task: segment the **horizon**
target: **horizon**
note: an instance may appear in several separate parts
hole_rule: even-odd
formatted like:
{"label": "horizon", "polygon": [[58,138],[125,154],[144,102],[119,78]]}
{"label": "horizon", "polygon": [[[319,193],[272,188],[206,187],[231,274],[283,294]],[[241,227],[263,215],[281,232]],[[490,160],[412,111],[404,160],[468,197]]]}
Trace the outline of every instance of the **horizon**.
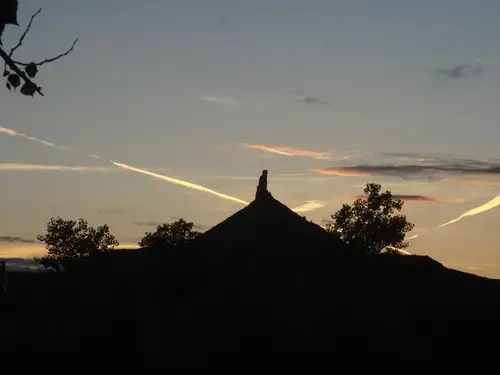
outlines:
{"label": "horizon", "polygon": [[109,0],[105,8],[96,0],[84,2],[69,0],[19,0],[19,27],[8,26],[1,39],[6,50],[16,44],[34,12],[42,8],[17,55],[20,61],[39,60],[66,50],[77,37],[79,41],[68,56],[41,68],[37,78],[46,96],[24,97],[1,86],[0,93],[0,183],[3,189],[0,242],[0,258],[29,258],[46,252],[35,236],[45,232],[47,220],[56,216],[75,220],[82,217],[92,225],[107,224],[123,246],[137,243],[145,231],[154,231],[156,225],[182,218],[208,229],[236,212],[253,198],[261,170],[269,169],[269,190],[276,199],[319,225],[343,205],[363,193],[364,184],[374,181],[405,201],[403,212],[416,227],[410,234],[409,253],[429,256],[448,267],[500,279],[500,254],[495,247],[500,219],[500,154],[495,141],[500,138],[500,50],[499,3],[494,1],[426,0],[406,5],[394,0],[285,1],[277,0],[248,2],[216,0],[209,4],[201,1],[140,2]]}

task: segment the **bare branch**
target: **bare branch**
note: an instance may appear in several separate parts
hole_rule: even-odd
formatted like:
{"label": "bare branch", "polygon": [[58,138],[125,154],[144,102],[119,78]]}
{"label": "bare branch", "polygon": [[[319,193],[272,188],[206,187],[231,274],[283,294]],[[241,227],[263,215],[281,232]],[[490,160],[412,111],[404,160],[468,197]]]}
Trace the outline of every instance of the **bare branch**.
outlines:
{"label": "bare branch", "polygon": [[[34,64],[37,66],[40,66],[45,64],[53,62],[69,54],[74,48],[79,39],[75,39],[75,40],[72,45],[67,51],[52,58],[46,59],[40,62]],[[22,66],[26,66],[30,63],[25,63],[17,61],[12,61],[16,64]]]}
{"label": "bare branch", "polygon": [[16,64],[6,52],[0,47],[0,56],[5,62],[7,66],[8,66],[17,74],[28,84],[34,85],[35,88],[36,86],[36,90],[41,96],[45,96],[44,95],[41,90],[41,88],[36,85],[27,75],[16,66]]}
{"label": "bare branch", "polygon": [[41,12],[42,8],[40,8],[36,13],[32,15],[30,20],[26,28],[17,44],[11,50],[9,54],[9,57],[12,57],[14,52],[19,48],[21,47],[24,40],[31,27],[33,21],[36,16]]}
{"label": "bare branch", "polygon": [[[5,61],[4,77],[7,77],[7,86],[9,90],[14,86],[14,90],[19,86],[20,82],[19,77],[24,81],[24,85],[21,88],[21,93],[25,95],[32,96],[36,92],[43,96],[43,94],[40,87],[33,82],[31,78],[34,78],[38,71],[37,67],[53,62],[69,54],[74,48],[79,39],[76,39],[67,51],[51,58],[46,59],[37,63],[32,62],[26,63],[20,62],[13,59],[14,53],[22,46],[25,39],[31,28],[33,22],[37,15],[41,13],[42,7],[37,12],[33,14],[27,26],[16,45],[11,49],[9,53],[2,49],[0,43],[0,57]],[[17,20],[13,20],[16,22],[11,21],[10,23],[17,25]],[[9,73],[8,67],[14,73]],[[1,31],[3,31],[3,23]]]}

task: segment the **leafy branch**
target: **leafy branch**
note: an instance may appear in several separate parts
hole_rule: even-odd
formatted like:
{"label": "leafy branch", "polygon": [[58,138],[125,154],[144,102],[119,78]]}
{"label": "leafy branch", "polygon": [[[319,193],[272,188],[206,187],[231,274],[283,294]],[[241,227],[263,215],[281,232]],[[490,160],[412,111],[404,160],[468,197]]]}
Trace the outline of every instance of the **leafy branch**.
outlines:
{"label": "leafy branch", "polygon": [[[38,68],[45,64],[53,62],[61,58],[66,56],[73,51],[78,39],[74,41],[69,49],[63,53],[51,58],[47,58],[39,62],[32,62],[26,63],[14,60],[13,56],[15,51],[19,49],[23,44],[24,40],[31,28],[33,21],[41,11],[41,7],[37,12],[33,14],[25,30],[16,45],[8,53],[2,48],[0,42],[0,57],[5,61],[3,76],[7,78],[6,87],[10,90],[16,90],[21,84],[21,79],[24,83],[20,90],[21,94],[33,97],[36,92],[42,96],[44,96],[40,87],[32,80],[38,72]],[[17,25],[17,14],[11,14],[11,19],[7,22],[0,22],[0,30],[3,31],[4,26],[7,24],[12,24]],[[17,0],[15,12],[17,13]]]}

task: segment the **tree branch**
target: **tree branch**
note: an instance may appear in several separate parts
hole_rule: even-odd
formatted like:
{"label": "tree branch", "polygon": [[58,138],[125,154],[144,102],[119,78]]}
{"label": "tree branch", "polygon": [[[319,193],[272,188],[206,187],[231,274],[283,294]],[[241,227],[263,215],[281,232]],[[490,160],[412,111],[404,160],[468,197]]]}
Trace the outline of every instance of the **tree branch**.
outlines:
{"label": "tree branch", "polygon": [[[51,58],[48,58],[37,63],[32,62],[26,63],[17,61],[12,58],[15,51],[21,47],[25,38],[30,30],[33,22],[37,15],[41,13],[42,7],[37,12],[33,14],[27,26],[16,45],[12,48],[8,54],[2,48],[0,43],[0,57],[5,61],[4,76],[8,76],[8,80],[7,87],[10,89],[12,85],[15,89],[19,84],[19,78],[14,75],[18,75],[25,83],[21,89],[22,94],[32,96],[36,91],[42,96],[44,96],[40,87],[35,84],[30,78],[34,78],[37,73],[37,67],[53,62],[69,54],[74,48],[79,39],[76,39],[67,51]],[[10,74],[6,67],[9,67],[9,69],[16,74]],[[0,35],[3,30],[3,23],[0,31]],[[21,67],[25,67],[22,71]]]}
{"label": "tree branch", "polygon": [[31,27],[33,21],[36,16],[41,12],[42,8],[39,8],[39,9],[36,13],[32,15],[30,20],[26,28],[18,42],[11,50],[9,54],[9,57],[12,57],[14,52],[19,48],[21,47],[24,40]]}
{"label": "tree branch", "polygon": [[[75,39],[72,45],[67,51],[52,58],[46,59],[40,62],[36,63],[34,63],[37,67],[45,64],[53,62],[69,54],[74,48],[79,39],[77,39],[79,38]],[[25,63],[13,60],[14,63],[21,66],[26,66],[30,63]]]}
{"label": "tree branch", "polygon": [[41,88],[36,85],[27,75],[16,66],[16,64],[6,52],[0,47],[0,57],[3,58],[7,66],[9,67],[24,80],[27,84],[34,85],[35,88],[36,86],[36,92],[38,92],[41,96],[45,96],[44,95],[41,90]]}

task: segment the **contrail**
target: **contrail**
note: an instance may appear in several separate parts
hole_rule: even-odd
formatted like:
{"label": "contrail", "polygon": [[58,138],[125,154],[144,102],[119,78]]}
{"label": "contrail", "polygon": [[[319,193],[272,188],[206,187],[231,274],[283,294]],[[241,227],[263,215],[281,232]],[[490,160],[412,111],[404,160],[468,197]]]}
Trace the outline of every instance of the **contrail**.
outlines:
{"label": "contrail", "polygon": [[150,176],[154,178],[162,180],[183,186],[211,194],[227,200],[246,205],[250,204],[245,201],[216,191],[196,184],[174,178],[152,172],[121,163],[118,163],[110,160],[111,163],[120,168],[121,168],[139,173]]}
{"label": "contrail", "polygon": [[[143,174],[162,180],[197,190],[218,196],[218,197],[238,203],[245,205],[249,205],[249,202],[221,193],[200,185],[159,174],[125,164],[116,162],[110,160],[111,163],[120,168],[132,171]],[[325,203],[318,202],[314,201],[309,201],[304,204],[293,209],[292,210],[299,213],[312,211],[318,208],[325,206]]]}
{"label": "contrail", "polygon": [[492,209],[500,205],[500,194],[489,201],[482,205],[468,211],[456,218],[435,228],[436,229],[455,223],[464,218],[469,216],[473,216],[484,212]]}
{"label": "contrail", "polygon": [[59,146],[47,141],[39,139],[35,137],[29,136],[23,133],[8,128],[0,127],[0,133],[2,133],[15,137],[19,137],[27,139],[44,145],[50,147],[57,148],[66,151],[73,151],[72,149],[66,146]]}
{"label": "contrail", "polygon": [[76,166],[50,165],[31,164],[15,163],[0,163],[0,171],[61,171],[84,172],[108,172],[116,169],[112,168],[102,167]]}
{"label": "contrail", "polygon": [[[145,170],[121,163],[118,163],[110,160],[111,163],[120,168],[150,176],[159,179],[193,189],[215,195],[221,198],[245,205],[249,205],[249,202],[216,191],[200,185]],[[9,128],[0,127],[0,132],[14,137],[19,137],[39,143],[49,147],[60,149],[60,150],[74,152],[74,150],[67,146],[60,146],[50,142],[33,137]],[[56,166],[44,167],[32,165],[22,167],[20,166],[10,166],[4,165],[5,171],[8,168],[19,170],[36,170],[65,170],[82,171],[86,170],[85,167],[72,167]],[[295,213],[308,212],[322,207],[326,204],[314,201],[309,201],[302,205],[292,209]],[[98,160],[101,156],[90,153],[86,153],[87,156]]]}

